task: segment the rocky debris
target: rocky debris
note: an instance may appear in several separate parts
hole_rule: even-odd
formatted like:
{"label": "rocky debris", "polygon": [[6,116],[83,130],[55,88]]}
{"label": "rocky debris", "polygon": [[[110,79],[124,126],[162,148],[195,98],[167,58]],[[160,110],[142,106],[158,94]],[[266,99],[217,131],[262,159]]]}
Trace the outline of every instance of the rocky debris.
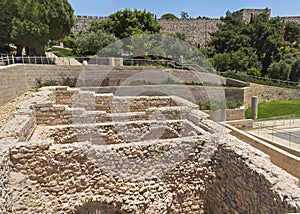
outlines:
{"label": "rocky debris", "polygon": [[14,117],[14,115],[13,113],[19,108],[18,105],[20,103],[31,98],[32,98],[34,91],[28,91],[15,99],[1,106],[0,107],[0,129],[9,121]]}

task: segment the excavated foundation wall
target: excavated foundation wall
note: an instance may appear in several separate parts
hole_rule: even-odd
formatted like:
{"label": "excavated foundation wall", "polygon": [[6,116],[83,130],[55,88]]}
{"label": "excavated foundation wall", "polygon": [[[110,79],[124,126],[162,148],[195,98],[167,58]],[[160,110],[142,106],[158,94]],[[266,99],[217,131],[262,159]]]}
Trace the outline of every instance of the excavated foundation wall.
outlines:
{"label": "excavated foundation wall", "polygon": [[[46,117],[47,113],[57,115],[67,111],[72,112],[79,110],[86,113],[90,113],[92,118],[100,112],[107,114],[109,119],[127,113],[122,111],[98,111],[58,104],[57,94],[66,92],[74,94],[74,90],[59,87],[41,90],[35,97],[21,104],[12,121],[1,129],[0,141],[1,163],[0,167],[1,193],[0,213],[82,213],[86,212],[125,213],[259,213],[277,213],[300,212],[300,191],[298,187],[298,180],[270,162],[269,156],[229,135],[225,130],[216,133],[217,124],[208,120],[206,115],[197,110],[196,106],[179,98],[164,98],[156,104],[157,110],[164,109],[167,114],[178,108],[177,112],[183,112],[181,116],[169,114],[169,120],[162,118],[156,122],[175,131],[178,124],[188,124],[192,132],[186,135],[166,136],[166,138],[128,143],[121,142],[117,144],[110,143],[98,145],[90,141],[78,141],[78,137],[63,144],[54,141],[55,135],[51,136],[51,132],[44,132],[50,135],[42,139],[34,139],[36,132],[41,126],[43,131],[48,127],[59,132],[67,127],[77,127],[69,121],[48,119],[44,125],[41,114]],[[137,99],[129,98],[141,106],[132,110],[132,114],[143,113],[152,106],[147,106],[156,98]],[[151,118],[145,116],[126,124],[152,124]],[[83,92],[77,92],[82,96],[91,97],[91,93]],[[124,119],[115,123],[123,123],[128,120]],[[43,103],[47,103],[47,109],[43,109]],[[104,124],[104,118],[98,126]],[[94,97],[100,96],[93,93]]]}

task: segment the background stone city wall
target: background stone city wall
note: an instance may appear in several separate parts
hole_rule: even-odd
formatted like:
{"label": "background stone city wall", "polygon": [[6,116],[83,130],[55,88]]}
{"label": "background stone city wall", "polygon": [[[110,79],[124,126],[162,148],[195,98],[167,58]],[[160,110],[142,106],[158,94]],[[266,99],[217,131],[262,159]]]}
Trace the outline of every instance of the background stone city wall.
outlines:
{"label": "background stone city wall", "polygon": [[[169,19],[169,20],[158,19],[159,23],[162,27],[161,33],[171,33],[182,32],[186,34],[187,40],[201,47],[206,45],[210,40],[210,33],[214,32],[218,29],[217,25],[222,23],[221,19],[213,18],[208,18],[206,19],[188,19],[184,20],[180,19],[176,20]],[[103,21],[108,17],[88,16],[75,16],[76,23],[72,30],[76,34],[87,29],[92,21]],[[260,13],[266,9],[243,9],[236,11],[238,17],[245,22],[249,22],[252,14],[256,15]],[[285,22],[295,22],[300,23],[300,16],[288,16],[286,17],[282,17]],[[272,10],[269,10],[270,15]]]}

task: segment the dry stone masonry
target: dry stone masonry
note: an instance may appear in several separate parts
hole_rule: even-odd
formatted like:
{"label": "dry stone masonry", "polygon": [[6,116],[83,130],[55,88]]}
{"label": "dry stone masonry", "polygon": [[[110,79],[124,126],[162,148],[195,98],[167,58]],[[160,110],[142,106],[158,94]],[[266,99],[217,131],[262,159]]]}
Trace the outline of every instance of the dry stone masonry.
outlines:
{"label": "dry stone masonry", "polygon": [[272,164],[268,156],[247,144],[231,136],[219,125],[209,120],[207,115],[199,111],[195,105],[175,96],[149,97],[145,96],[133,97],[120,97],[109,94],[99,94],[74,88],[62,87],[49,87],[41,89],[30,98],[19,104],[13,118],[1,128],[0,143],[0,184],[1,194],[0,213],[196,213],[277,213],[300,212],[300,192],[298,179]]}
{"label": "dry stone masonry", "polygon": [[[167,20],[161,19],[157,20],[162,27],[162,33],[171,33],[182,32],[186,34],[188,40],[195,44],[199,46],[205,46],[210,40],[210,33],[215,32],[218,28],[218,24],[221,24],[223,22],[219,19],[215,18],[208,18],[203,19],[189,19],[185,20],[179,19],[178,20],[168,19]],[[107,17],[91,16],[75,16],[76,24],[73,28],[72,31],[76,34],[87,29],[93,21],[102,21],[108,18]],[[241,20],[246,22],[250,22],[251,16],[256,15],[260,13],[266,9],[242,9],[235,12]],[[300,16],[288,16],[286,17],[282,17],[285,22],[293,22],[300,23]],[[270,15],[272,10],[268,9]]]}

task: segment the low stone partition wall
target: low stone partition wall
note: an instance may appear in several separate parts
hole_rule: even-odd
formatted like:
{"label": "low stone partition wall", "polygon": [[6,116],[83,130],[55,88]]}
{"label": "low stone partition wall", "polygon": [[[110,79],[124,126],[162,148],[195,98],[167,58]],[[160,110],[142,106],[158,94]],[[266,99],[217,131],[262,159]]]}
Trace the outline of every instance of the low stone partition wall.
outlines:
{"label": "low stone partition wall", "polygon": [[[11,120],[10,125],[2,127],[0,138],[0,183],[1,193],[0,213],[7,213],[104,213],[186,213],[196,214],[203,213],[300,213],[300,197],[299,180],[272,163],[274,159],[248,144],[233,137],[221,125],[209,120],[207,115],[199,111],[193,104],[178,98],[170,97],[180,106],[149,107],[146,112],[164,111],[168,114],[177,108],[182,108],[184,113],[181,119],[159,120],[149,120],[114,122],[103,122],[87,124],[54,125],[57,121],[44,125],[40,113],[53,111],[61,117],[67,112],[77,111],[77,115],[84,115],[82,111],[92,115],[109,114],[104,111],[93,111],[56,104],[54,94],[55,88],[41,89],[34,97],[20,105],[15,118]],[[165,137],[152,136],[149,126],[155,124],[159,125],[154,133],[167,129]],[[37,118],[25,123],[15,120],[20,115],[30,118]],[[100,135],[110,139],[107,144],[97,144]],[[285,163],[289,155],[282,152],[277,158]],[[82,132],[84,138],[74,138],[76,129]],[[290,172],[299,170],[299,166],[291,162]],[[144,112],[115,113],[118,118],[128,113],[139,114]],[[116,131],[126,136],[123,140],[116,137]],[[122,123],[119,131],[112,127]],[[97,135],[94,140],[93,133]]]}
{"label": "low stone partition wall", "polygon": [[199,130],[193,125],[187,121],[179,121],[174,120],[170,121],[144,121],[122,122],[82,125],[84,124],[54,127],[50,127],[40,133],[40,140],[53,140],[57,144],[63,144],[88,141],[94,144],[105,145],[127,143],[160,139],[165,139],[178,138],[190,136],[195,136],[203,134],[203,131]]}
{"label": "low stone partition wall", "polygon": [[[11,213],[29,212],[34,213],[57,213],[61,212],[68,213],[73,213],[92,203],[98,205],[98,212],[111,205],[109,213],[114,210],[123,213],[203,213],[205,197],[205,184],[210,179],[209,168],[206,164],[200,165],[197,160],[202,156],[200,148],[209,141],[202,139],[192,141],[186,139],[182,141],[174,141],[150,142],[146,145],[126,146],[119,146],[106,148],[93,146],[86,150],[82,148],[86,145],[58,145],[54,147],[50,144],[44,143],[19,144],[11,147],[10,152],[10,157],[11,164],[9,188],[15,188],[7,200],[13,202],[7,206],[7,211]],[[175,155],[178,161],[183,160],[180,164],[173,163]],[[199,166],[199,170],[195,169]]]}
{"label": "low stone partition wall", "polygon": [[167,96],[173,96],[180,97],[189,101],[197,103],[199,102],[203,103],[207,103],[211,100],[222,101],[223,97],[219,97],[225,95],[224,99],[226,98],[229,100],[242,103],[244,102],[244,92],[245,88],[223,87],[218,87],[209,85],[205,86],[200,86],[192,85],[168,84],[163,85],[153,85],[131,86],[126,85],[116,86],[94,87],[81,87],[81,90],[93,91],[102,94],[107,93],[111,93],[117,96]]}
{"label": "low stone partition wall", "polygon": [[[118,96],[114,96],[112,93],[106,94],[97,94],[93,92],[87,91],[82,91],[76,88],[75,89],[71,89],[67,87],[52,87],[48,88],[53,91],[53,98],[56,104],[64,105],[68,105],[69,107],[82,108],[88,110],[92,110],[105,111],[108,113],[136,112],[143,112],[150,108],[157,108],[164,107],[179,106],[176,102],[172,97],[162,96],[150,96],[152,97],[144,96],[130,97],[126,96],[122,97]],[[181,100],[177,102],[182,102]]]}

